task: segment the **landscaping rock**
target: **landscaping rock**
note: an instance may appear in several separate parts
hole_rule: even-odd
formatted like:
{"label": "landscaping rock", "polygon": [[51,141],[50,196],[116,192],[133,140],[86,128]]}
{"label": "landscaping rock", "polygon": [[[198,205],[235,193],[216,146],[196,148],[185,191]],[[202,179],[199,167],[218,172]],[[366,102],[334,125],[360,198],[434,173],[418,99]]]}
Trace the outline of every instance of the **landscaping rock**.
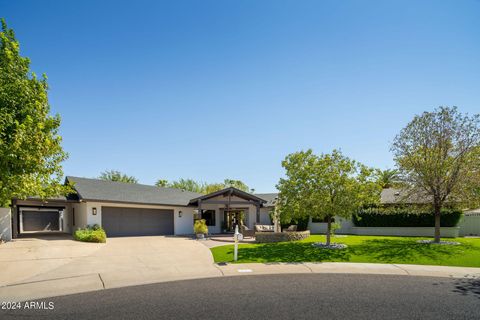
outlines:
{"label": "landscaping rock", "polygon": [[317,242],[312,244],[312,246],[319,248],[332,249],[344,249],[348,247],[346,244],[336,243],[330,243],[330,245],[325,244],[327,243],[319,242]]}
{"label": "landscaping rock", "polygon": [[256,232],[255,235],[256,242],[261,243],[272,243],[276,242],[295,241],[305,239],[310,236],[310,231],[301,231],[283,232],[279,233],[275,232]]}
{"label": "landscaping rock", "polygon": [[418,240],[417,243],[426,244],[430,244],[447,245],[460,245],[461,243],[453,241],[440,241],[440,243],[437,243],[432,240]]}

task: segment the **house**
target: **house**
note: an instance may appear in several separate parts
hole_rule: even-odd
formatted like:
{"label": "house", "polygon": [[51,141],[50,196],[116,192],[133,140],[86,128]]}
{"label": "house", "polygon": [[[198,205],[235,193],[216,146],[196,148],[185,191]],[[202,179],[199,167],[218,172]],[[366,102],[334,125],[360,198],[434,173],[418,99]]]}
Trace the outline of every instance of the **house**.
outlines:
{"label": "house", "polygon": [[[274,207],[278,193],[253,194],[233,188],[228,188],[205,195],[178,189],[108,181],[68,176],[65,183],[73,183],[75,192],[67,197],[60,197],[44,200],[29,198],[24,200],[14,199],[11,210],[0,208],[0,236],[7,240],[26,234],[45,233],[71,233],[76,229],[96,224],[102,226],[106,231],[108,236],[177,235],[193,234],[193,221],[197,218],[205,219],[210,233],[232,232],[236,221],[243,220],[244,224],[251,228],[256,224],[271,224],[270,213]],[[341,228],[336,232],[340,234],[427,236],[433,234],[433,228],[374,228],[356,227],[351,220],[337,217],[336,221],[341,224]],[[449,236],[480,234],[480,211],[476,210],[466,213],[459,227],[442,228],[442,234]],[[385,205],[393,205],[399,203],[425,203],[425,198],[417,195],[407,196],[397,189],[383,189],[380,202]],[[309,228],[312,233],[326,233],[327,223],[310,219]]]}
{"label": "house", "polygon": [[23,234],[46,233],[71,233],[76,229],[96,224],[104,228],[108,236],[178,235],[193,234],[193,218],[202,218],[206,220],[210,233],[219,233],[233,230],[235,222],[242,218],[246,226],[253,228],[255,223],[270,223],[269,212],[274,205],[276,194],[252,194],[233,188],[228,188],[206,195],[178,189],[67,176],[66,183],[72,183],[75,191],[72,195],[44,200],[36,198],[14,199],[12,203],[11,216],[9,225],[13,239]]}

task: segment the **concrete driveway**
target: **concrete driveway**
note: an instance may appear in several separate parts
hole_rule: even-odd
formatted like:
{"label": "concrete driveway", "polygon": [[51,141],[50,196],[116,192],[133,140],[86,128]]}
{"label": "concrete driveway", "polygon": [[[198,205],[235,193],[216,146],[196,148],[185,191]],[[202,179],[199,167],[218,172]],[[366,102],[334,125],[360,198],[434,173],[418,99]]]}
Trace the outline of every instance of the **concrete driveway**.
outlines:
{"label": "concrete driveway", "polygon": [[69,236],[47,236],[35,238],[24,238],[0,245],[0,299],[9,300],[42,297],[125,286],[175,280],[219,276],[221,272],[214,263],[209,249],[197,241],[181,237],[133,237],[109,238],[106,244],[86,243],[74,241]]}

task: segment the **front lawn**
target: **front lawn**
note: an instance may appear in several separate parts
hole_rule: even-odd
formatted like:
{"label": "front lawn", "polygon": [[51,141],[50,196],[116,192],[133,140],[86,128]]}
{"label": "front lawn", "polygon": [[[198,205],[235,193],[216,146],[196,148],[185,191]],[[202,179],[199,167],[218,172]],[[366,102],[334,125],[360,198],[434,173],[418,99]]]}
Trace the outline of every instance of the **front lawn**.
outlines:
{"label": "front lawn", "polygon": [[[238,263],[259,262],[263,263],[270,262],[348,262],[381,263],[416,264],[475,267],[480,267],[480,238],[457,238],[453,240],[461,243],[461,245],[443,245],[421,244],[415,241],[428,238],[408,237],[356,236],[334,237],[331,241],[347,244],[348,248],[340,250],[324,249],[313,247],[312,242],[325,242],[325,235],[313,235],[303,241],[260,244],[243,244],[239,245]],[[233,245],[226,245],[211,249],[215,262],[233,262]]]}

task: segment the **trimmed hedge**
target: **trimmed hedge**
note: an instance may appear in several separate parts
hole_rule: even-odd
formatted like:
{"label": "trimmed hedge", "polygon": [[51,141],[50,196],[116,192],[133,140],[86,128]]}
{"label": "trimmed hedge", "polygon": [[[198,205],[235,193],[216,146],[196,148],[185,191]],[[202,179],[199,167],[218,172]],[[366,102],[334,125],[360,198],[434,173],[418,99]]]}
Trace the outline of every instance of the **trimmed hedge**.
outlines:
{"label": "trimmed hedge", "polygon": [[[374,207],[362,209],[353,217],[354,226],[361,227],[434,227],[434,214],[431,210],[410,208],[381,208]],[[441,211],[441,227],[455,227],[460,220],[463,214],[461,210],[453,209],[446,209]]]}
{"label": "trimmed hedge", "polygon": [[97,226],[90,227],[86,226],[88,227],[84,229],[79,229],[74,232],[74,239],[78,241],[88,242],[105,243],[106,241],[106,233],[101,227]]}

